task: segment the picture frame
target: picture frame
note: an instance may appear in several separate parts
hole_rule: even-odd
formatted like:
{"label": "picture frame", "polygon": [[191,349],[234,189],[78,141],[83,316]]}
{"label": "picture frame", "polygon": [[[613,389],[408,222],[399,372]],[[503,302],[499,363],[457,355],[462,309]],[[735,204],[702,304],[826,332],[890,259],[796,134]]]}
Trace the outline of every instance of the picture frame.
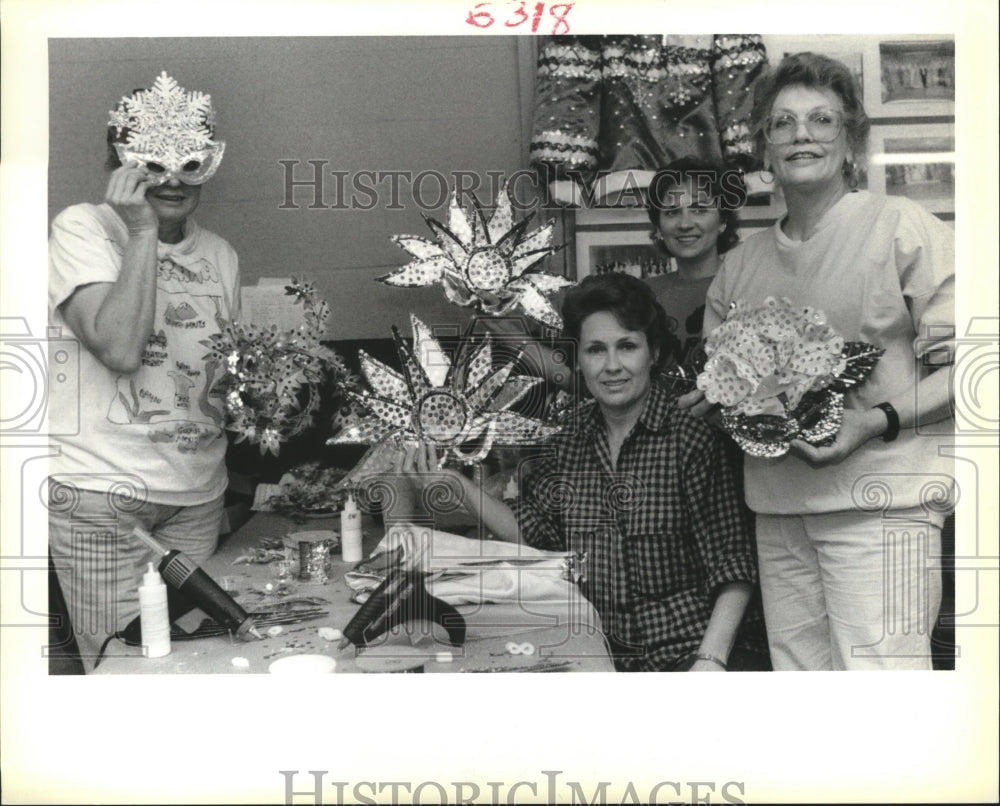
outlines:
{"label": "picture frame", "polygon": [[574,243],[576,254],[576,280],[592,274],[600,274],[612,271],[623,271],[637,277],[644,278],[660,275],[674,270],[672,261],[655,246],[650,237],[651,227],[645,208],[607,208],[576,209],[576,223]]}
{"label": "picture frame", "polygon": [[871,131],[870,162],[871,188],[874,192],[900,196],[911,199],[942,218],[954,217],[955,207],[954,169],[955,165],[955,128],[953,123],[909,124],[873,126]]}
{"label": "picture frame", "polygon": [[952,117],[955,110],[955,37],[939,35],[894,35],[868,43],[866,62],[877,66],[877,70],[869,71],[869,78],[864,87],[864,101],[867,113],[872,118],[929,117]]}

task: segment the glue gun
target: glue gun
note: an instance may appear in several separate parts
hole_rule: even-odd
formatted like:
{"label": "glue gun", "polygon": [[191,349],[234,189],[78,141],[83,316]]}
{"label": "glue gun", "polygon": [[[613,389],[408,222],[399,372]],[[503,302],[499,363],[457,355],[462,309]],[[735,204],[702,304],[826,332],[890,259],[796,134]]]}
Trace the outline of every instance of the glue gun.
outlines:
{"label": "glue gun", "polygon": [[423,619],[440,624],[447,632],[452,645],[460,646],[465,642],[466,626],[464,618],[452,605],[430,595],[424,585],[426,574],[421,572],[408,571],[400,566],[390,566],[386,578],[372,594],[343,630],[343,635],[338,648],[342,649],[351,643],[359,647],[363,647],[393,627],[408,621]]}
{"label": "glue gun", "polygon": [[168,551],[143,529],[136,527],[133,533],[162,558],[158,568],[164,580],[186,598],[193,607],[198,607],[232,634],[245,639],[249,636],[256,638],[263,638],[256,628],[252,617],[202,569],[183,553],[176,549]]}

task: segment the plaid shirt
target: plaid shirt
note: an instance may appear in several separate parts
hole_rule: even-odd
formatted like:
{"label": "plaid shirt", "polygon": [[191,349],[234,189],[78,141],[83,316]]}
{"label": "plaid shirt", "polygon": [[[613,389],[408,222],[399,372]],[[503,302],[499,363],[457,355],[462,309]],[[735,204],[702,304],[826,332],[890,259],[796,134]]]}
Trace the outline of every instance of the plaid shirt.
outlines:
{"label": "plaid shirt", "polygon": [[[669,670],[699,648],[719,587],[734,581],[758,582],[751,516],[743,502],[739,462],[713,427],[677,408],[665,390],[654,381],[642,415],[620,449],[617,467],[613,467],[602,415],[596,405],[582,417],[578,430],[553,437],[539,456],[521,465],[520,494],[516,509],[523,540],[538,549],[588,551],[583,591],[599,611],[620,670]],[[757,606],[737,637],[737,645],[760,651],[767,651]]]}

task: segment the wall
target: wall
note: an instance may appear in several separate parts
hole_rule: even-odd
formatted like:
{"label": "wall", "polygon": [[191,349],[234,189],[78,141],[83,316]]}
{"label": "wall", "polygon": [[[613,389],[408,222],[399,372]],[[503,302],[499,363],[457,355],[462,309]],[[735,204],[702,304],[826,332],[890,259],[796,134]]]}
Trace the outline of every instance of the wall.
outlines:
{"label": "wall", "polygon": [[[221,169],[205,188],[197,220],[227,238],[240,254],[244,285],[263,277],[298,275],[311,278],[334,309],[330,338],[385,338],[394,322],[407,330],[409,310],[434,322],[466,322],[465,312],[447,304],[439,288],[413,290],[388,287],[372,279],[406,263],[409,255],[388,240],[393,233],[429,235],[409,182],[399,181],[398,206],[389,198],[391,181],[366,180],[382,193],[370,209],[332,209],[339,197],[332,176],[322,180],[321,209],[310,209],[317,197],[313,188],[299,188],[286,200],[284,160],[296,160],[295,179],[313,177],[308,160],[325,160],[325,171],[403,171],[472,172],[485,187],[476,195],[486,205],[491,201],[488,170],[510,175],[526,165],[534,55],[528,37],[259,37],[251,38],[49,39],[50,118],[49,219],[70,203],[101,200],[106,185],[104,136],[108,113],[120,97],[149,84],[164,69],[184,87],[210,93],[218,115],[218,137],[228,143]],[[416,195],[428,204],[444,197],[439,183],[426,176]],[[519,198],[532,199],[532,187],[518,181]],[[361,204],[372,205],[367,193],[352,194]],[[428,212],[441,220],[444,205]]]}
{"label": "wall", "polygon": [[[333,340],[388,337],[391,323],[407,330],[409,311],[432,323],[466,323],[467,313],[446,303],[440,289],[395,289],[373,281],[410,259],[388,239],[395,233],[429,235],[410,183],[401,181],[398,198],[392,198],[390,181],[365,180],[382,191],[374,204],[365,192],[352,197],[372,209],[330,209],[341,202],[335,180],[325,173],[318,205],[314,188],[300,187],[287,199],[285,160],[291,160],[294,179],[313,177],[312,160],[322,161],[321,171],[347,171],[349,180],[363,171],[470,172],[483,186],[477,197],[487,205],[492,199],[490,171],[511,175],[526,166],[534,86],[534,40],[529,37],[347,37],[50,39],[50,218],[69,203],[101,199],[106,181],[103,140],[108,111],[121,96],[149,83],[164,69],[186,87],[212,93],[227,151],[221,169],[206,187],[198,219],[231,241],[240,254],[245,284],[263,277],[298,275],[312,279],[335,310],[329,334]],[[918,147],[953,137],[953,104],[938,100],[880,103],[880,42],[948,38],[911,36],[766,35],[764,41],[773,62],[789,51],[812,49],[843,59],[864,76],[866,104],[873,119],[873,154],[893,135]],[[557,239],[570,243],[546,268],[575,275],[576,252],[572,216],[551,209],[540,216],[558,220]],[[747,231],[771,224],[782,211],[780,202],[743,209],[741,227]],[[631,227],[611,226],[616,238],[649,247],[644,213],[633,213]],[[916,198],[946,220],[954,220],[954,191],[942,185],[934,198]],[[418,195],[427,203],[442,198],[441,185],[426,173]],[[885,167],[871,166],[872,191],[885,192]],[[517,181],[518,198],[532,202],[534,189],[527,181]],[[444,208],[425,211],[441,220]]]}

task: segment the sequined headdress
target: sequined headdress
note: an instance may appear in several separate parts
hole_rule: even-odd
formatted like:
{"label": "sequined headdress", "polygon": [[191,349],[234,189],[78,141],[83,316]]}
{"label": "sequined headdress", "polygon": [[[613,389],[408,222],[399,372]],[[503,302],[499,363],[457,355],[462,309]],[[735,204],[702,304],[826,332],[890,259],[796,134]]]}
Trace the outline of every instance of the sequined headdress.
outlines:
{"label": "sequined headdress", "polygon": [[122,98],[116,109],[110,112],[109,125],[115,127],[119,137],[125,139],[115,145],[123,165],[129,161],[145,165],[164,182],[172,176],[190,184],[200,184],[212,176],[220,164],[226,143],[213,140],[215,117],[210,94],[185,90],[163,71],[150,89],[138,91]]}
{"label": "sequined headdress", "polygon": [[371,414],[361,417],[326,444],[365,444],[377,447],[391,439],[412,444],[422,439],[442,452],[442,461],[450,458],[466,465],[482,461],[494,445],[521,445],[538,443],[558,431],[559,427],[510,410],[542,379],[512,374],[518,359],[494,368],[491,337],[487,336],[478,346],[465,343],[454,364],[425,324],[411,314],[414,339],[412,350],[406,345],[397,329],[393,327],[393,335],[400,358],[402,372],[395,371],[362,351],[360,355],[361,370],[373,391],[360,393],[348,391],[346,396]]}
{"label": "sequined headdress", "polygon": [[396,235],[391,239],[415,259],[398,270],[377,279],[389,285],[415,287],[442,284],[449,300],[455,304],[476,308],[487,315],[500,316],[509,314],[519,307],[529,316],[553,328],[561,328],[561,318],[546,296],[574,283],[564,277],[537,270],[543,261],[561,248],[551,245],[554,225],[552,221],[526,236],[530,215],[515,225],[510,195],[505,187],[499,192],[494,211],[489,219],[473,196],[474,211],[467,212],[459,203],[458,194],[452,194],[447,227],[432,218],[426,218],[428,226],[437,237],[437,242],[414,235]]}

